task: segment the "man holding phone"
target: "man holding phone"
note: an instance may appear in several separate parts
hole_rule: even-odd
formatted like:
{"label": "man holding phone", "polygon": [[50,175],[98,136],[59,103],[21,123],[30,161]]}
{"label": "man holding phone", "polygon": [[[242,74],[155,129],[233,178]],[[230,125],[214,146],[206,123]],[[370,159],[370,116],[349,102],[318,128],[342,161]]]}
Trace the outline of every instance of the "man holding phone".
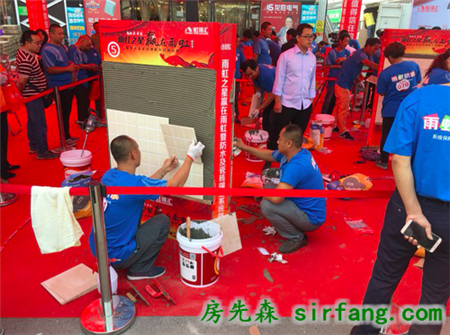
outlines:
{"label": "man holding phone", "polygon": [[[392,166],[397,188],[393,194],[387,207],[384,224],[381,234],[377,257],[364,300],[363,305],[389,305],[393,294],[404,274],[417,248],[418,241],[410,236],[403,235],[401,231],[406,222],[413,220],[424,230],[429,241],[433,239],[432,232],[443,240],[432,253],[427,251],[423,270],[422,289],[420,303],[421,307],[435,308],[437,304],[443,308],[442,315],[445,315],[445,309],[450,293],[450,187],[450,99],[450,84],[444,85],[433,85],[417,90],[406,97],[400,106],[383,150],[393,154]],[[418,324],[413,322],[408,334],[440,334],[443,324]],[[366,323],[352,329],[351,334],[378,334],[379,330]]]}

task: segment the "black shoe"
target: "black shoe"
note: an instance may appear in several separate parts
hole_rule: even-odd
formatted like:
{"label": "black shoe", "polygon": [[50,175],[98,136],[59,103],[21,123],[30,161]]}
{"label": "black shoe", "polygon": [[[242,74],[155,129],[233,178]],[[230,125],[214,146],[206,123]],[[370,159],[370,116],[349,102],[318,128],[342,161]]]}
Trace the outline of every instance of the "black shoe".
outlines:
{"label": "black shoe", "polygon": [[265,162],[265,164],[263,166],[262,170],[265,171],[263,170],[267,169],[271,167],[271,162]]}
{"label": "black shoe", "polygon": [[339,127],[337,126],[335,126],[332,131],[335,132],[339,132]]}
{"label": "black shoe", "polygon": [[162,276],[166,271],[164,267],[156,266],[149,271],[144,273],[133,273],[129,272],[127,276],[128,280],[136,280],[149,279],[153,279]]}
{"label": "black shoe", "polygon": [[48,151],[41,154],[38,153],[37,155],[37,159],[40,160],[45,160],[54,159],[59,157],[59,154]]}
{"label": "black shoe", "polygon": [[241,124],[241,122],[237,117],[235,120],[236,125],[237,124]]}
{"label": "black shoe", "polygon": [[341,138],[349,140],[354,140],[354,137],[347,131],[339,135]]}
{"label": "black shoe", "polygon": [[2,175],[1,174],[1,178],[6,179],[8,179],[16,176],[16,174],[9,172],[6,173]]}
{"label": "black shoe", "polygon": [[7,169],[8,171],[13,170],[19,169],[21,167],[18,165],[9,165]]}
{"label": "black shoe", "polygon": [[387,170],[388,168],[388,164],[386,163],[384,163],[380,161],[376,161],[375,164],[378,167],[382,169]]}
{"label": "black shoe", "polygon": [[307,245],[307,239],[306,235],[303,239],[297,238],[289,239],[285,240],[281,246],[279,247],[278,251],[285,254],[292,253]]}

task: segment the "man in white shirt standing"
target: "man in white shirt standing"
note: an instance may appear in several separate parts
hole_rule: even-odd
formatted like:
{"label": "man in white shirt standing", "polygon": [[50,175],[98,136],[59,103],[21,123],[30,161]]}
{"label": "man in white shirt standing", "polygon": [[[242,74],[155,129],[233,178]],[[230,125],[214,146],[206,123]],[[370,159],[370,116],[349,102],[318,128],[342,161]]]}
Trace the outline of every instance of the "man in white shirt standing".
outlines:
{"label": "man in white shirt standing", "polygon": [[308,24],[300,24],[297,29],[297,44],[292,48],[281,54],[277,64],[276,75],[273,91],[275,98],[274,112],[280,113],[277,122],[276,130],[278,135],[284,127],[289,124],[297,124],[305,132],[312,112],[312,103],[316,95],[315,86],[316,58],[313,53],[309,51],[314,37],[313,32],[313,27]]}

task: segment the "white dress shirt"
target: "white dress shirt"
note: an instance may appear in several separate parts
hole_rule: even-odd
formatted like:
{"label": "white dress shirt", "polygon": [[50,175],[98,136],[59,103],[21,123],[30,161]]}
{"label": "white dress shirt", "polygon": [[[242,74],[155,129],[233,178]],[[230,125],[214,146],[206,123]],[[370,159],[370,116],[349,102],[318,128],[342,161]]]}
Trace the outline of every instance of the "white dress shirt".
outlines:
{"label": "white dress shirt", "polygon": [[312,103],[311,99],[315,98],[316,94],[315,87],[316,57],[309,51],[303,54],[296,44],[295,47],[288,50],[281,54],[277,63],[276,74],[273,90],[273,94],[281,97],[281,102],[283,106],[300,110],[308,108]]}

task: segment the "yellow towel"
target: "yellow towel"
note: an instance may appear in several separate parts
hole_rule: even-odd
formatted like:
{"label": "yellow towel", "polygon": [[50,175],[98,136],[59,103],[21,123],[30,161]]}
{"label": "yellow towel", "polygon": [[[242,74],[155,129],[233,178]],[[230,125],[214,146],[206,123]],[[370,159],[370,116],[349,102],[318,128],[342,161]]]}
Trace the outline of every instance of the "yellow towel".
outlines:
{"label": "yellow towel", "polygon": [[31,192],[31,212],[32,226],[40,249],[42,254],[58,252],[74,246],[81,246],[80,239],[83,234],[82,230],[73,213],[73,206],[71,197],[69,193],[69,187],[59,188],[33,186]]}

